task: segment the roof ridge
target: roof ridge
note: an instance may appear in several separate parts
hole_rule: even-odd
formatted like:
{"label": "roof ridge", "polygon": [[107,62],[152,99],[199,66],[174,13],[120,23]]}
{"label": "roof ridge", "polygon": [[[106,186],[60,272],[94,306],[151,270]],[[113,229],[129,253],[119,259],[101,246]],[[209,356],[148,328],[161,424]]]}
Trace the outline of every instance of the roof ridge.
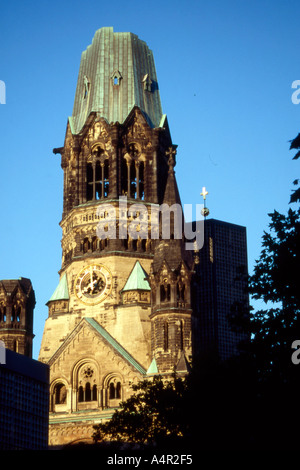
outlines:
{"label": "roof ridge", "polygon": [[93,318],[87,317],[85,317],[85,319],[97,332],[101,334],[101,336],[111,344],[117,351],[141,373],[144,375],[146,374],[146,370],[144,368],[126,349],[104,328]]}

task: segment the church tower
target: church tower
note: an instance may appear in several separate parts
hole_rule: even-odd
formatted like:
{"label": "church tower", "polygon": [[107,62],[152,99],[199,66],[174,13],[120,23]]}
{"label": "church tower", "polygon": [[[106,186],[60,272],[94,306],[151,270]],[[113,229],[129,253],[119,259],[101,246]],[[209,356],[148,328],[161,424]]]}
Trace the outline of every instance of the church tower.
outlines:
{"label": "church tower", "polygon": [[154,373],[170,374],[179,366],[180,372],[186,372],[191,352],[191,328],[190,281],[192,261],[184,252],[183,241],[171,232],[168,240],[161,238],[161,223],[158,215],[161,205],[180,204],[174,169],[176,148],[172,143],[166,115],[162,113],[159,91],[153,55],[147,44],[132,33],[116,33],[108,26],[97,31],[91,44],[82,54],[72,116],[68,119],[64,145],[54,149],[54,154],[60,154],[64,178],[63,212],[61,221],[62,235],[62,260],[58,285],[48,302],[49,314],[45,324],[39,360],[50,364],[50,444],[55,445],[91,437],[93,424],[109,418],[122,399],[127,399],[131,393],[130,385]]}
{"label": "church tower", "polygon": [[33,314],[36,301],[34,291],[30,280],[22,277],[18,279],[6,280],[0,280],[0,339],[4,344],[6,348],[32,358],[32,342],[34,337],[33,332]]}

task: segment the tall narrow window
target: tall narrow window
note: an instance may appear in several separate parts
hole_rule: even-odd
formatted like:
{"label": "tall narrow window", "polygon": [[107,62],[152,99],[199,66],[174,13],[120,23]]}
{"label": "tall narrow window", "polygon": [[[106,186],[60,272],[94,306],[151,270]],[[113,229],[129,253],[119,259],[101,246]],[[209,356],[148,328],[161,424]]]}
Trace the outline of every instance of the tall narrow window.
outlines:
{"label": "tall narrow window", "polygon": [[130,167],[130,195],[132,198],[136,198],[137,185],[136,174],[136,168],[135,161],[132,161]]}
{"label": "tall narrow window", "polygon": [[122,158],[121,171],[121,182],[122,194],[124,195],[128,195],[128,169],[127,162],[125,158]]}
{"label": "tall narrow window", "polygon": [[91,163],[88,163],[87,166],[87,201],[93,200],[93,167]]}
{"label": "tall narrow window", "polygon": [[104,193],[104,197],[108,197],[109,191],[109,163],[107,159],[104,162],[104,167],[103,171],[104,173],[103,177]]}
{"label": "tall narrow window", "polygon": [[180,301],[184,301],[185,297],[185,284],[177,284],[177,300]]}
{"label": "tall narrow window", "polygon": [[119,399],[121,398],[121,383],[119,382],[117,382],[116,387],[116,398]]}
{"label": "tall narrow window", "polygon": [[1,308],[0,306],[0,321],[6,322],[6,306],[2,306]]}
{"label": "tall narrow window", "polygon": [[144,163],[142,160],[139,165],[139,183],[138,181],[139,187],[139,198],[143,200],[144,198]]}
{"label": "tall narrow window", "polygon": [[100,162],[98,161],[96,162],[95,173],[95,192],[94,199],[98,200],[99,199],[102,197],[102,183],[103,185],[102,177],[101,172],[102,174]]}
{"label": "tall narrow window", "polygon": [[183,350],[184,348],[184,323],[181,319],[180,324],[180,349]]}
{"label": "tall narrow window", "polygon": [[97,251],[97,243],[98,239],[97,237],[93,237],[92,242],[92,249],[93,253],[95,251]]}
{"label": "tall narrow window", "polygon": [[161,285],[160,288],[160,301],[163,302],[165,301],[166,297],[166,291],[164,285]]}
{"label": "tall narrow window", "polygon": [[78,402],[83,402],[84,400],[84,396],[83,387],[81,386],[79,386],[78,393]]}
{"label": "tall narrow window", "polygon": [[12,306],[11,315],[11,321],[12,323],[15,319],[15,306]]}
{"label": "tall narrow window", "polygon": [[64,404],[66,401],[66,394],[67,394],[65,385],[61,383],[60,383],[56,385],[54,391],[54,396],[55,404]]}
{"label": "tall narrow window", "polygon": [[121,397],[121,383],[119,380],[115,379],[112,379],[109,385],[109,399],[120,399]]}
{"label": "tall narrow window", "polygon": [[168,349],[168,323],[166,322],[164,322],[163,332],[164,346],[164,351],[167,351]]}
{"label": "tall narrow window", "polygon": [[170,301],[171,295],[171,287],[169,283],[167,286],[166,300],[169,301]]}
{"label": "tall narrow window", "polygon": [[88,238],[84,238],[83,245],[83,253],[87,253],[90,248],[90,242]]}
{"label": "tall narrow window", "polygon": [[86,195],[87,201],[99,200],[100,199],[108,196],[109,190],[109,160],[107,159],[101,161],[97,159],[92,163],[87,163],[86,183],[87,181]]}
{"label": "tall narrow window", "polygon": [[91,389],[90,384],[91,383],[87,382],[85,388],[85,401],[91,401]]}

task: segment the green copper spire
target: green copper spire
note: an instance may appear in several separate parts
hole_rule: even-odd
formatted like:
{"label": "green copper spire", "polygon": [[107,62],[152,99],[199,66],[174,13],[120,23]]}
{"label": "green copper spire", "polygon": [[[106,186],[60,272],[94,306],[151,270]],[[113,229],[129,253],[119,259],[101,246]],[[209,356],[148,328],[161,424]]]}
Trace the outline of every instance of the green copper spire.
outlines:
{"label": "green copper spire", "polygon": [[144,270],[139,262],[140,261],[136,261],[135,265],[130,275],[129,276],[124,288],[123,288],[122,292],[133,290],[145,290],[150,291],[151,289],[147,279],[146,280],[147,274]]}
{"label": "green copper spire", "polygon": [[151,127],[159,127],[163,117],[153,55],[146,43],[130,32],[120,33],[115,33],[112,27],[105,27],[96,31],[91,45],[82,53],[73,111],[69,120],[71,128],[73,134],[79,134],[89,116],[93,111],[110,122],[124,122],[132,109],[136,106],[140,108]]}
{"label": "green copper spire", "polygon": [[48,302],[54,301],[57,300],[69,300],[69,292],[68,288],[67,279],[66,273],[65,273],[60,280],[60,281],[52,296],[51,297]]}

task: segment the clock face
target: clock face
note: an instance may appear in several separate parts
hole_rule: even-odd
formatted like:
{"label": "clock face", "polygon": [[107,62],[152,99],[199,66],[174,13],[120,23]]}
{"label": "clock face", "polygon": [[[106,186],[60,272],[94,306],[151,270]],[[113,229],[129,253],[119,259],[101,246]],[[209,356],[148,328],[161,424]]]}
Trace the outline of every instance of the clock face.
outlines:
{"label": "clock face", "polygon": [[110,272],[104,265],[95,265],[88,266],[81,270],[76,279],[75,284],[75,291],[78,298],[85,303],[90,305],[94,305],[101,302],[110,294],[112,286],[112,277]]}

